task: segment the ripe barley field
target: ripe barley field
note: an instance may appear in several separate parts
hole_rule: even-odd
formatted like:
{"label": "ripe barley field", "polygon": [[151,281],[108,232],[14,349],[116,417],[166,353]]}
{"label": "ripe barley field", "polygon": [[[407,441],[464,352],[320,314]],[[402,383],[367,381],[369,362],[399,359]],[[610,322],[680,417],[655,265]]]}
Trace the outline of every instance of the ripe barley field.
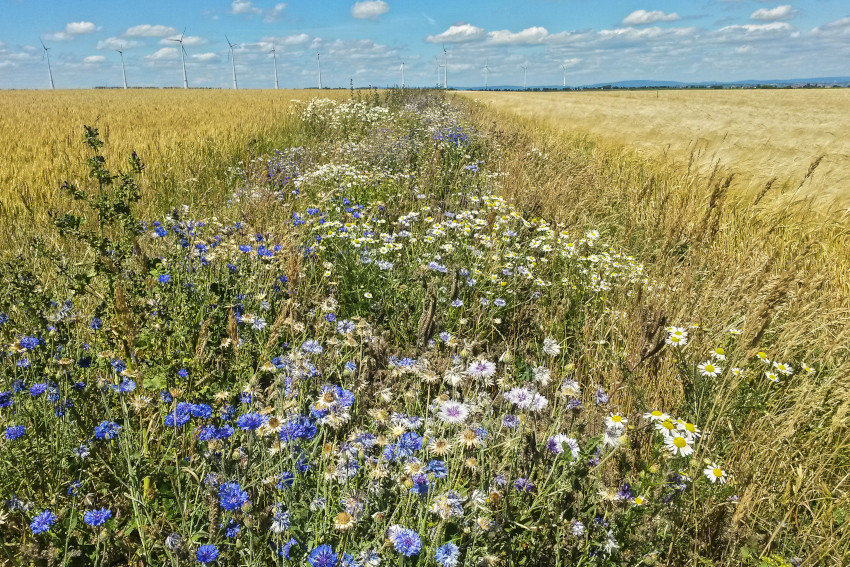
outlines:
{"label": "ripe barley field", "polygon": [[751,199],[771,183],[767,197],[779,207],[796,206],[805,211],[815,207],[818,211],[846,214],[850,205],[850,140],[845,134],[850,128],[850,89],[748,90],[725,90],[597,91],[542,93],[498,92],[468,92],[463,95],[525,118],[541,121],[566,131],[587,133],[595,137],[631,148],[649,157],[670,159],[685,167],[708,171],[717,166],[736,174],[730,189]]}
{"label": "ripe barley field", "polygon": [[273,146],[281,147],[291,145],[289,122],[294,108],[317,94],[304,90],[257,91],[181,90],[133,90],[39,91],[0,91],[0,131],[4,144],[0,157],[0,223],[28,224],[30,220],[43,220],[50,209],[61,209],[70,205],[59,185],[64,181],[79,185],[88,174],[86,147],[82,144],[84,124],[99,128],[106,145],[106,159],[125,161],[134,150],[150,164],[141,183],[145,203],[151,210],[179,203],[192,202],[211,191],[223,195],[221,184],[210,182],[221,177],[223,164],[232,165],[251,152],[261,153]]}

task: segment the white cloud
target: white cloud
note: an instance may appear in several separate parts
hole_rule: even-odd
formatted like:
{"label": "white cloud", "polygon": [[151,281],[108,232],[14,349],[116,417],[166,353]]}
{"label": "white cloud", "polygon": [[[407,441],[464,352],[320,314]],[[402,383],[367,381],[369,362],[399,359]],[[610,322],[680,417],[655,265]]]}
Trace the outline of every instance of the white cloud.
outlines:
{"label": "white cloud", "polygon": [[288,36],[278,37],[272,37],[270,36],[264,37],[256,44],[264,51],[272,49],[272,45],[279,46],[299,46],[307,44],[312,40],[311,36],[305,33],[301,33]]}
{"label": "white cloud", "polygon": [[659,10],[651,11],[641,9],[632,12],[621,22],[625,25],[641,25],[650,24],[658,22],[666,22],[679,20],[680,18],[677,13],[665,13]]}
{"label": "white cloud", "polygon": [[753,51],[753,50],[752,46],[748,45],[742,45],[744,46],[739,46],[734,49],[735,54],[745,54]]}
{"label": "white cloud", "polygon": [[211,52],[196,54],[191,55],[191,58],[203,62],[208,62],[213,61],[218,59],[218,54]]}
{"label": "white cloud", "polygon": [[105,61],[105,57],[100,55],[95,55],[93,56],[88,56],[83,59],[83,62],[91,64],[98,63]]}
{"label": "white cloud", "polygon": [[49,41],[70,41],[76,38],[73,34],[69,34],[65,32],[56,32],[54,33],[43,34],[42,38]]}
{"label": "white cloud", "polygon": [[430,35],[426,37],[426,41],[432,43],[457,43],[471,41],[484,38],[486,35],[485,29],[469,24],[464,23],[453,25],[443,32],[436,35]]}
{"label": "white cloud", "polygon": [[822,34],[826,33],[839,35],[843,33],[850,34],[850,17],[846,17],[820,26],[813,29],[812,32],[816,34]]}
{"label": "white cloud", "polygon": [[789,5],[782,5],[771,9],[763,8],[755,11],[750,15],[751,19],[761,21],[774,21],[787,20],[792,18],[796,15],[796,11]]}
{"label": "white cloud", "polygon": [[275,21],[283,16],[286,8],[286,3],[278,3],[271,9],[265,12],[264,21],[269,22]]}
{"label": "white cloud", "polygon": [[157,51],[156,52],[145,57],[145,59],[152,61],[167,60],[172,59],[176,59],[178,55],[178,49],[171,47],[165,47],[167,48],[162,48]]}
{"label": "white cloud", "polygon": [[154,25],[144,24],[131,27],[125,31],[124,35],[130,37],[164,37],[176,34],[177,30],[176,28],[162,25]]}
{"label": "white cloud", "polygon": [[96,49],[100,50],[104,49],[119,50],[129,49],[143,45],[142,42],[115,37],[110,37],[106,39],[98,41],[96,45]]}
{"label": "white cloud", "polygon": [[[182,40],[184,46],[194,46],[206,44],[208,42],[205,38],[198,36],[184,36]],[[162,39],[159,43],[162,45],[173,45],[173,42],[180,39],[182,37],[178,34],[177,34],[170,37]]]}
{"label": "white cloud", "polygon": [[773,23],[761,24],[732,25],[724,27],[717,31],[721,33],[728,32],[743,32],[747,34],[754,34],[758,35],[771,34],[777,32],[789,32],[793,30],[793,27],[789,24],[785,22],[771,22]]}
{"label": "white cloud", "polygon": [[252,15],[261,14],[262,10],[254,6],[251,1],[247,0],[233,0],[231,7],[231,13],[238,15]]}
{"label": "white cloud", "polygon": [[531,27],[515,33],[508,30],[500,30],[489,32],[487,36],[490,43],[498,45],[521,44],[534,44],[541,43],[548,37],[549,33],[547,29],[543,27]]}
{"label": "white cloud", "polygon": [[563,62],[560,63],[565,67],[569,68],[577,66],[581,61],[581,59],[577,58],[572,58],[561,61]]}
{"label": "white cloud", "polygon": [[80,21],[82,22],[71,22],[66,25],[65,32],[74,35],[89,34],[94,33],[98,29],[93,22],[86,22]]}
{"label": "white cloud", "polygon": [[380,16],[388,12],[389,8],[388,4],[382,0],[363,0],[355,3],[351,9],[351,14],[354,18],[361,19],[368,19],[375,20]]}

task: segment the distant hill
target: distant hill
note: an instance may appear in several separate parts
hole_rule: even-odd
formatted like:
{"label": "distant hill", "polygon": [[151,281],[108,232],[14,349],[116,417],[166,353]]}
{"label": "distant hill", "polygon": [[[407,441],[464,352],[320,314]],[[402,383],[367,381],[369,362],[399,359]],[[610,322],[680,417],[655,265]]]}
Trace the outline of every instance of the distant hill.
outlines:
{"label": "distant hill", "polygon": [[[727,88],[765,86],[785,87],[794,86],[838,86],[845,87],[850,86],[850,77],[817,77],[813,78],[778,79],[766,80],[747,80],[723,82],[696,82],[692,83],[675,81],[657,80],[646,80],[642,79],[583,85],[567,85],[571,89],[634,89],[657,88]],[[561,90],[563,85],[556,85],[540,85],[530,86],[527,90]],[[522,86],[510,85],[489,86],[488,90],[524,90]],[[484,90],[480,86],[461,90]]]}

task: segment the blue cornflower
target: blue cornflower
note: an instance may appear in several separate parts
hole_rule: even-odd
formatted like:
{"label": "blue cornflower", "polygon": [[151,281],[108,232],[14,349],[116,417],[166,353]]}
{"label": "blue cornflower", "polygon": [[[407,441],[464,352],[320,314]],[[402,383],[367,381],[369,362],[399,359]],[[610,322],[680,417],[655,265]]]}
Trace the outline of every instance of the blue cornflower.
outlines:
{"label": "blue cornflower", "polygon": [[497,307],[503,307],[506,305],[506,301],[504,299],[500,298],[496,298],[493,302]]}
{"label": "blue cornflower", "polygon": [[174,400],[173,399],[172,395],[166,390],[161,390],[159,393],[160,400],[164,403],[170,403]]}
{"label": "blue cornflower", "polygon": [[102,440],[109,440],[117,437],[121,430],[121,426],[114,422],[104,420],[99,425],[95,427],[94,432],[96,438]]}
{"label": "blue cornflower", "polygon": [[209,425],[205,425],[195,429],[194,433],[199,441],[209,441],[216,438],[216,434],[217,430],[215,426]]}
{"label": "blue cornflower", "polygon": [[294,475],[287,471],[283,471],[279,476],[280,479],[276,486],[277,489],[283,490],[292,488],[294,484],[295,480]]}
{"label": "blue cornflower", "polygon": [[42,394],[47,391],[48,385],[45,383],[40,383],[34,385],[29,388],[29,392],[32,397],[36,397]]}
{"label": "blue cornflower", "polygon": [[169,233],[166,229],[161,226],[157,226],[154,231],[153,237],[164,237]]}
{"label": "blue cornflower", "polygon": [[389,538],[398,552],[407,557],[417,556],[421,551],[422,545],[420,536],[413,530],[396,525],[389,527]]}
{"label": "blue cornflower", "polygon": [[256,413],[241,414],[237,419],[237,425],[240,429],[254,431],[268,421],[267,418]]}
{"label": "blue cornflower", "polygon": [[59,519],[51,510],[45,510],[39,514],[31,521],[30,526],[31,532],[35,535],[50,531],[51,526]]}
{"label": "blue cornflower", "polygon": [[102,326],[102,319],[98,317],[94,317],[91,321],[89,327],[90,325],[90,329],[95,330],[99,330]]}
{"label": "blue cornflower", "polygon": [[448,474],[447,468],[443,460],[431,460],[426,467],[426,471],[432,473],[435,479],[439,479],[446,478]]}
{"label": "blue cornflower", "polygon": [[458,563],[460,551],[457,545],[451,542],[449,542],[436,549],[434,558],[438,565],[442,567],[455,567]]}
{"label": "blue cornflower", "polygon": [[337,321],[336,329],[337,333],[345,335],[351,333],[356,329],[355,325],[353,321],[346,319]]}
{"label": "blue cornflower", "polygon": [[594,396],[597,405],[604,404],[608,403],[609,397],[602,386],[600,385],[597,390]]}
{"label": "blue cornflower", "polygon": [[513,415],[509,414],[504,417],[503,422],[504,427],[511,429],[516,429],[520,423],[518,418]]}
{"label": "blue cornflower", "polygon": [[25,336],[21,339],[18,344],[22,349],[27,350],[31,350],[40,344],[41,340],[36,337]]}
{"label": "blue cornflower", "polygon": [[307,340],[301,347],[301,351],[306,354],[312,354],[317,355],[323,353],[323,347],[317,341],[313,340]]}
{"label": "blue cornflower", "polygon": [[290,526],[290,515],[288,511],[282,507],[282,504],[278,503],[275,507],[272,514],[272,523],[270,528],[273,533],[280,534],[287,530]]}
{"label": "blue cornflower", "polygon": [[415,494],[422,496],[427,496],[431,486],[429,481],[426,475],[420,473],[416,473],[412,475],[411,479],[413,483],[413,487],[410,489],[410,493]]}
{"label": "blue cornflower", "polygon": [[231,482],[229,483],[224,483],[219,486],[219,499],[221,507],[229,511],[236,511],[241,509],[246,503],[250,504],[249,497],[247,491],[242,490],[240,486],[237,482]]}
{"label": "blue cornflower", "polygon": [[332,545],[324,544],[313,549],[309,554],[308,561],[312,567],[334,567],[337,563],[337,557],[333,550]]}
{"label": "blue cornflower", "polygon": [[525,478],[521,477],[514,482],[515,489],[521,492],[530,492],[534,490],[535,486],[531,481]]}
{"label": "blue cornflower", "polygon": [[214,544],[206,544],[199,547],[196,552],[196,559],[198,563],[205,564],[215,562],[219,555],[219,550]]}
{"label": "blue cornflower", "polygon": [[221,439],[226,439],[230,437],[234,432],[234,428],[228,425],[224,425],[216,430],[216,438]]}
{"label": "blue cornflower", "polygon": [[250,253],[253,249],[254,248],[250,245],[240,245],[238,248],[240,252],[245,253]]}
{"label": "blue cornflower", "polygon": [[74,455],[81,459],[86,459],[90,454],[89,448],[85,445],[81,445],[72,451]]}
{"label": "blue cornflower", "polygon": [[111,365],[115,371],[115,372],[120,374],[122,372],[127,369],[126,363],[119,359],[114,359],[110,361]]}
{"label": "blue cornflower", "polygon": [[13,396],[12,392],[4,391],[0,393],[0,408],[6,408],[12,406],[14,402]]}
{"label": "blue cornflower", "polygon": [[188,369],[182,368],[179,370],[178,371],[178,377],[183,378],[184,378],[188,377],[189,373]]}
{"label": "blue cornflower", "polygon": [[19,360],[16,363],[17,366],[22,368],[26,368],[30,366],[31,362],[28,358],[23,358]]}
{"label": "blue cornflower", "polygon": [[193,404],[189,407],[189,411],[193,417],[204,419],[209,419],[212,415],[213,410],[208,404],[199,403]]}
{"label": "blue cornflower", "polygon": [[74,497],[78,494],[78,491],[82,484],[80,481],[72,481],[69,486],[67,491],[67,495]]}
{"label": "blue cornflower", "polygon": [[357,370],[357,366],[355,362],[351,361],[347,361],[344,366],[344,368],[345,372],[349,373],[353,373]]}
{"label": "blue cornflower", "polygon": [[234,538],[238,535],[240,531],[240,527],[238,523],[231,517],[226,523],[222,523],[221,527],[225,532],[226,537],[230,538]]}
{"label": "blue cornflower", "polygon": [[422,438],[416,432],[405,432],[400,438],[396,447],[396,458],[412,456],[414,452],[419,451],[422,447]]}
{"label": "blue cornflower", "polygon": [[106,523],[112,516],[112,512],[106,508],[102,508],[98,510],[90,510],[85,512],[84,516],[84,520],[86,524],[92,527],[98,527]]}
{"label": "blue cornflower", "polygon": [[158,279],[159,283],[166,284],[170,283],[172,278],[171,279],[171,275],[167,274],[162,274],[158,276]]}
{"label": "blue cornflower", "polygon": [[131,379],[125,377],[118,386],[115,386],[115,390],[121,394],[125,394],[134,391],[136,387],[136,382]]}

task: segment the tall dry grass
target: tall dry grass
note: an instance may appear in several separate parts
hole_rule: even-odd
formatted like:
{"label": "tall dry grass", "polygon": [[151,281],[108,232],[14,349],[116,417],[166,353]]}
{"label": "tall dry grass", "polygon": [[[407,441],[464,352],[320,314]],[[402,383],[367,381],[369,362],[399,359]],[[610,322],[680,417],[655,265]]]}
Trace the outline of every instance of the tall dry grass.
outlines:
{"label": "tall dry grass", "polygon": [[[0,136],[4,141],[0,157],[0,227],[0,244],[8,246],[18,236],[23,237],[27,225],[45,222],[50,209],[72,207],[59,187],[64,180],[78,185],[87,178],[86,148],[83,142],[83,125],[97,127],[106,143],[106,160],[113,164],[124,163],[134,149],[148,166],[142,181],[145,213],[184,203],[202,206],[206,200],[218,202],[226,194],[225,169],[249,155],[258,155],[277,147],[297,145],[299,140],[292,140],[295,101],[311,100],[318,92],[300,91],[138,90],[44,91],[0,91]],[[331,97],[350,96],[345,91],[333,91]],[[210,187],[219,189],[216,195],[209,194]]]}
{"label": "tall dry grass", "polygon": [[718,164],[737,173],[730,186],[731,192],[755,198],[769,182],[776,204],[796,207],[804,212],[812,208],[841,215],[850,213],[850,139],[843,133],[850,130],[850,89],[795,89],[763,90],[732,90],[591,91],[538,93],[492,92],[463,93],[468,97],[527,118],[533,118],[568,132],[582,131],[609,142],[627,146],[651,158],[671,158],[706,175]]}
{"label": "tall dry grass", "polygon": [[[665,287],[611,299],[614,306],[606,318],[590,320],[581,337],[583,354],[575,369],[591,383],[612,384],[621,411],[638,412],[656,408],[673,411],[684,403],[688,388],[672,358],[654,354],[663,325],[699,325],[688,348],[700,353],[721,345],[730,349],[730,367],[765,350],[773,360],[806,360],[818,368],[810,377],[801,372],[773,391],[767,400],[757,400],[751,393],[763,376],[728,377],[714,388],[710,398],[695,401],[715,444],[726,448],[725,463],[734,474],[740,500],[704,514],[715,521],[696,527],[703,545],[728,545],[728,557],[742,559],[741,553],[767,554],[775,550],[799,550],[806,564],[845,564],[850,558],[850,530],[846,528],[850,509],[850,274],[850,225],[847,220],[807,215],[782,205],[782,196],[769,190],[755,197],[732,190],[736,174],[725,167],[702,171],[653,157],[542,121],[478,104],[469,108],[479,128],[491,131],[500,142],[505,195],[523,210],[576,229],[595,228],[615,237]],[[729,344],[729,327],[743,331],[737,349]]]}

